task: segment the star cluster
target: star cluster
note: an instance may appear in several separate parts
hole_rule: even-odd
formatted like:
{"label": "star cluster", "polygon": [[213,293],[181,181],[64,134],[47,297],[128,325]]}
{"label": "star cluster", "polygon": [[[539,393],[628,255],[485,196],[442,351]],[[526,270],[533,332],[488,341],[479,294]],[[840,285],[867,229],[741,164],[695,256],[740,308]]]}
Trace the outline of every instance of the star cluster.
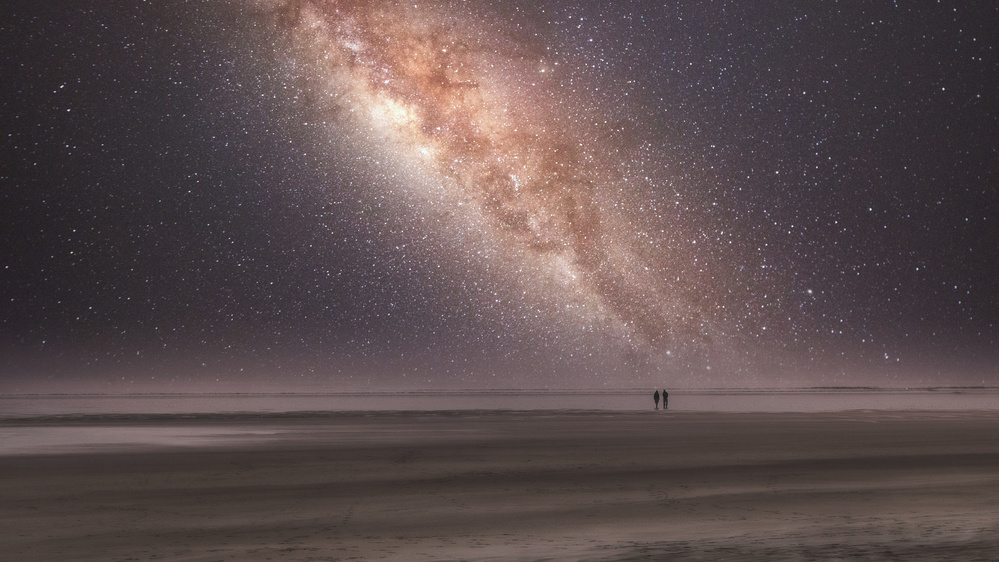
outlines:
{"label": "star cluster", "polygon": [[144,2],[117,11],[100,5],[14,3],[4,24],[4,122],[2,298],[0,321],[6,378],[21,386],[41,373],[70,372],[88,383],[227,380],[236,384],[437,387],[631,386],[659,381],[695,386],[994,384],[998,309],[996,272],[999,71],[991,28],[999,22],[999,8],[946,2],[916,7],[887,2],[853,7],[801,1],[776,7],[730,2],[402,2],[257,0],[214,3]]}

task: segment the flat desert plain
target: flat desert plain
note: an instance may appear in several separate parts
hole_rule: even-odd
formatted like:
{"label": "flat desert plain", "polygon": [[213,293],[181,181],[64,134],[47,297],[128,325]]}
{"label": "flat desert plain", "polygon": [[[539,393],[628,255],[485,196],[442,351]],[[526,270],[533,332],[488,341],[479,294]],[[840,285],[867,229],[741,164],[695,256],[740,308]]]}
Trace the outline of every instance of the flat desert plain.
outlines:
{"label": "flat desert plain", "polygon": [[732,413],[653,411],[643,412],[530,411],[393,412],[275,415],[179,416],[93,416],[1,420],[0,429],[0,552],[5,560],[441,560],[822,560],[852,558],[883,560],[999,560],[999,412],[856,411],[811,413]]}

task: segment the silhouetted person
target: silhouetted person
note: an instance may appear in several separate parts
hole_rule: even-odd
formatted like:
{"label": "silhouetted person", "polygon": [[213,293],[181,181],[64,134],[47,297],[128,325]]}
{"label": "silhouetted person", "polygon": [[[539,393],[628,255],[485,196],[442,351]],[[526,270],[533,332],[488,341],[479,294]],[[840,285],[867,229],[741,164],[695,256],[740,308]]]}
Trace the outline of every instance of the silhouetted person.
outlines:
{"label": "silhouetted person", "polygon": [[658,405],[660,396],[658,390],[658,389],[654,392],[654,396],[653,396],[655,404],[655,409],[658,410]]}
{"label": "silhouetted person", "polygon": [[663,407],[664,410],[667,409],[668,393],[664,388],[662,395]]}

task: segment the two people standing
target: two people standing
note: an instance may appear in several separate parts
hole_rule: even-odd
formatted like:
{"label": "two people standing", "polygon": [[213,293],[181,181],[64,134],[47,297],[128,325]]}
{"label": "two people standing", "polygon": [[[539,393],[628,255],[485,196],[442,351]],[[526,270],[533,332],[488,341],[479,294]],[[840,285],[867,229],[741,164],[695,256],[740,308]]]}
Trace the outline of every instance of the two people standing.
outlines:
{"label": "two people standing", "polygon": [[[662,392],[663,410],[667,409],[668,405],[668,392],[664,389]],[[658,411],[658,406],[660,398],[660,394],[657,388],[653,396],[655,404],[655,407]]]}

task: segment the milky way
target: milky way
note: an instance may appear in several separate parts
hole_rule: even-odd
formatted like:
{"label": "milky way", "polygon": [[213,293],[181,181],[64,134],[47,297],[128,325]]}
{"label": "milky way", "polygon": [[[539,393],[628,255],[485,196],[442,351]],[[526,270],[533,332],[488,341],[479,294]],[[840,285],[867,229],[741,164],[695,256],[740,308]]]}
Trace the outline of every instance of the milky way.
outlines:
{"label": "milky way", "polygon": [[846,384],[905,386],[940,383],[990,384],[996,380],[999,304],[996,272],[999,74],[999,7],[985,2],[861,3],[694,1],[438,0],[423,2],[245,0],[84,3],[14,2],[0,25],[2,80],[0,227],[0,371],[15,381],[77,380],[82,384],[210,384],[342,387],[724,386]]}
{"label": "milky way", "polygon": [[312,75],[310,83],[325,112],[343,121],[348,114],[359,131],[387,137],[396,160],[414,161],[451,195],[446,199],[465,221],[499,244],[507,267],[536,269],[564,291],[563,300],[576,305],[573,310],[579,324],[597,322],[648,355],[664,359],[680,349],[701,350],[724,338],[723,332],[675,286],[698,281],[669,275],[672,264],[693,258],[680,248],[657,244],[649,260],[647,244],[627,213],[616,210],[638,178],[621,173],[618,159],[625,158],[620,139],[601,137],[597,124],[606,121],[600,111],[579,112],[580,99],[565,86],[557,58],[541,35],[493,13],[469,13],[464,4],[436,6],[374,2],[291,2],[275,9],[277,23],[290,36],[292,54]]}

